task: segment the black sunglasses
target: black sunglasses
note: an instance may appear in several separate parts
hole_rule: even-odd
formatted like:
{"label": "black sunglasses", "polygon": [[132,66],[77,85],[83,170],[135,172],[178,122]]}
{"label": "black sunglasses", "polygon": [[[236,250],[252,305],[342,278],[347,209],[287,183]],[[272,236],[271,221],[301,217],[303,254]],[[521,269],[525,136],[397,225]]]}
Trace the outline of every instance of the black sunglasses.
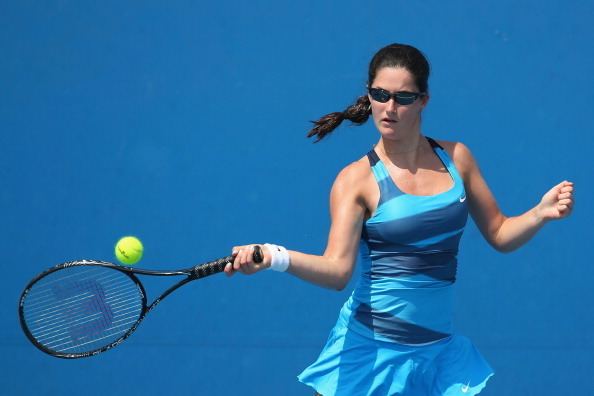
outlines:
{"label": "black sunglasses", "polygon": [[373,100],[377,101],[381,103],[387,103],[392,97],[395,102],[401,105],[409,105],[416,101],[419,97],[423,97],[427,94],[423,93],[419,93],[403,91],[396,92],[393,94],[386,90],[379,88],[369,88],[369,93]]}

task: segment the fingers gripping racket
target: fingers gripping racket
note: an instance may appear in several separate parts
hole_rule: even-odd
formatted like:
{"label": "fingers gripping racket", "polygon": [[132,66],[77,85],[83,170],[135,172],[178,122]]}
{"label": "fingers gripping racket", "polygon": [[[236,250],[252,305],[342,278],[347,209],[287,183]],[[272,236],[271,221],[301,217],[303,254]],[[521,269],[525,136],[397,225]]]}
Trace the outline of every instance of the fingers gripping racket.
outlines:
{"label": "fingers gripping racket", "polygon": [[[224,271],[226,265],[233,262],[234,256],[229,256],[186,269],[166,272],[120,266],[108,262],[89,260],[74,261],[59,264],[43,272],[30,281],[22,293],[19,302],[19,314],[21,327],[28,338],[37,348],[53,356],[63,358],[79,358],[97,355],[120,344],[132,334],[147,314],[169,294],[188,282]],[[154,276],[186,276],[182,280],[168,288],[148,306],[145,289],[136,274]],[[253,260],[258,263],[263,259],[261,248],[255,245]]]}

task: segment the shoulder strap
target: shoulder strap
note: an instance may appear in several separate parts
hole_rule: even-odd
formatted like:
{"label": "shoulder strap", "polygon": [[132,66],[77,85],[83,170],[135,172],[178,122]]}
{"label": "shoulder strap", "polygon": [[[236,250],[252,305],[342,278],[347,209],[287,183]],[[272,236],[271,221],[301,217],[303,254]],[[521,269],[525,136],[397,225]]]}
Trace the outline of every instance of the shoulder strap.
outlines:
{"label": "shoulder strap", "polygon": [[388,171],[379,157],[376,151],[372,148],[367,154],[367,157],[370,163],[371,169],[375,179],[378,184],[380,192],[380,198],[378,206],[390,199],[403,194],[397,187],[391,178]]}
{"label": "shoulder strap", "polygon": [[432,148],[434,148],[438,147],[443,150],[445,149],[440,145],[433,139],[430,137],[425,136],[428,141],[430,144]]}
{"label": "shoulder strap", "polygon": [[[425,137],[428,140],[435,152],[438,156],[456,183],[461,183],[463,186],[463,181],[453,161],[450,157],[445,149],[433,139],[429,137]],[[439,147],[440,150],[434,150]]]}
{"label": "shoulder strap", "polygon": [[370,166],[373,167],[380,161],[379,157],[373,148],[367,153],[367,157],[370,163]]}

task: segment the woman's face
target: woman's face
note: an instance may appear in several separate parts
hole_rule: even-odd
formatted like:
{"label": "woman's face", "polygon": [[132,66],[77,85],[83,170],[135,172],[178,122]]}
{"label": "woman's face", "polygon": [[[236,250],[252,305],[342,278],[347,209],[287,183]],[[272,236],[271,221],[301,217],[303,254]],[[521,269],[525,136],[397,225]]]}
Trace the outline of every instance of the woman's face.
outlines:
{"label": "woman's face", "polygon": [[[395,102],[394,98],[390,98],[387,103],[382,103],[375,100],[368,94],[371,105],[374,123],[383,137],[393,139],[399,139],[414,132],[420,132],[420,115],[429,98],[428,96],[419,97],[412,103],[408,105],[402,105]],[[414,81],[413,75],[407,70],[403,68],[387,67],[379,69],[370,88],[381,88],[393,94],[402,91],[418,93],[419,90]]]}

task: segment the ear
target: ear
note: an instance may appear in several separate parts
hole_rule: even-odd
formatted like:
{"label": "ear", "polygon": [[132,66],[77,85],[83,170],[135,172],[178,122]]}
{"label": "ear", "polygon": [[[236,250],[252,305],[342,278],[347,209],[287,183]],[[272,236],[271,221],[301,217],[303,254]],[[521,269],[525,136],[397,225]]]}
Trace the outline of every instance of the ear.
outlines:
{"label": "ear", "polygon": [[423,98],[422,96],[422,99],[421,104],[423,108],[426,106],[430,98],[430,96],[428,92]]}

